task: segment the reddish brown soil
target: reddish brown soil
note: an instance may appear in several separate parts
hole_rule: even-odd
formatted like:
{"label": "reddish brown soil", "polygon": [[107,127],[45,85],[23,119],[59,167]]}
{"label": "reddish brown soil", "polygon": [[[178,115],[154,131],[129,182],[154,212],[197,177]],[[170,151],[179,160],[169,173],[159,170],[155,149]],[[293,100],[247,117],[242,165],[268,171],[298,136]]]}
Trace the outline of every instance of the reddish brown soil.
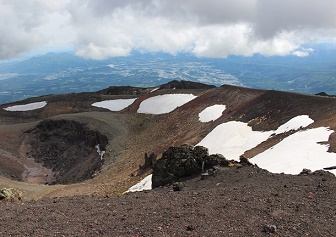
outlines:
{"label": "reddish brown soil", "polygon": [[[5,236],[238,236],[336,236],[336,204],[335,200],[336,192],[336,177],[326,172],[318,172],[305,176],[296,176],[277,174],[273,174],[257,168],[247,167],[238,168],[234,167],[217,170],[216,174],[202,181],[199,176],[184,182],[185,187],[182,191],[174,192],[170,186],[149,191],[134,193],[130,193],[120,197],[81,196],[49,199],[19,203],[2,204],[1,208],[3,214],[0,218],[0,235]],[[275,226],[277,230],[273,233],[267,232],[267,226]]]}

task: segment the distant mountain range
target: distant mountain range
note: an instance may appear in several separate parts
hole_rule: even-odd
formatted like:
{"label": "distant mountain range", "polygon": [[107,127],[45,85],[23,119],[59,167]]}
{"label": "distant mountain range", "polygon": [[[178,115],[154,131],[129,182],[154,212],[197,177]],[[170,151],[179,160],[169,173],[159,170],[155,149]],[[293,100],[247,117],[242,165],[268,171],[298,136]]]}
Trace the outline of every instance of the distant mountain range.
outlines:
{"label": "distant mountain range", "polygon": [[0,104],[48,94],[60,94],[76,92],[93,92],[109,87],[110,85],[127,86],[149,87],[175,80],[183,80],[206,83],[218,86],[225,84],[242,86],[261,89],[270,89],[313,94],[324,92],[330,95],[336,95],[336,45],[321,44],[313,47],[313,51],[307,57],[287,56],[266,57],[257,54],[251,57],[231,56],[225,59],[199,58],[187,53],[175,55],[160,53],[147,53],[133,52],[129,57],[117,57],[100,61],[90,60],[79,57],[70,52],[60,53],[50,53],[22,61],[0,63]]}

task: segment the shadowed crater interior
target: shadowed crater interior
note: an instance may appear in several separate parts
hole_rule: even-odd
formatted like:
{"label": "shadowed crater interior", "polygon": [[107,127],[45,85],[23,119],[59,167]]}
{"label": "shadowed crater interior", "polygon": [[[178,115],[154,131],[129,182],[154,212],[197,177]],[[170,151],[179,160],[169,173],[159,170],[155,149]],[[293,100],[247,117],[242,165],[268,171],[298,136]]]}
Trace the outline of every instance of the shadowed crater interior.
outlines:
{"label": "shadowed crater interior", "polygon": [[75,121],[69,120],[44,120],[37,125],[34,129],[27,131],[29,137],[30,153],[29,155],[34,158],[37,163],[42,163],[44,167],[51,169],[53,172],[53,180],[50,184],[66,184],[80,182],[92,178],[97,171],[99,171],[103,163],[102,155],[97,152],[100,151],[104,151],[108,141],[106,136],[97,131],[91,130],[85,125]]}

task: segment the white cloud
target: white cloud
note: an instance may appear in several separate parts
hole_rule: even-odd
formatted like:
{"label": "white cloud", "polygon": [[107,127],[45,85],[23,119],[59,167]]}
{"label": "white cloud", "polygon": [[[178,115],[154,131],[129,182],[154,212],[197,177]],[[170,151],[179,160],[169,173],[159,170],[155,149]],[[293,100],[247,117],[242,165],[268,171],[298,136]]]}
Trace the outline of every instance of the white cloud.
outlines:
{"label": "white cloud", "polygon": [[0,0],[0,59],[5,59],[12,58],[24,53],[40,47],[44,47],[49,45],[53,46],[56,44],[64,44],[70,35],[66,29],[68,28],[67,24],[69,17],[65,10],[65,5],[68,1],[64,0],[60,0],[56,3],[50,0],[37,0],[33,1],[29,0]]}
{"label": "white cloud", "polygon": [[79,56],[96,59],[127,55],[134,49],[153,51],[163,51],[175,54],[181,51],[192,52],[199,56],[212,57],[225,57],[231,54],[250,55],[257,53],[268,55],[289,55],[306,56],[309,52],[300,49],[301,45],[320,41],[336,41],[336,2],[332,0],[319,1],[315,0],[216,0],[201,1],[189,0],[140,0],[136,1],[126,0],[61,0],[57,1],[47,0],[0,0],[0,59],[9,58],[38,47],[71,46]]}
{"label": "white cloud", "polygon": [[305,57],[310,55],[310,52],[311,54],[314,50],[311,48],[303,48],[298,50],[297,50],[293,52],[293,55],[300,57]]}

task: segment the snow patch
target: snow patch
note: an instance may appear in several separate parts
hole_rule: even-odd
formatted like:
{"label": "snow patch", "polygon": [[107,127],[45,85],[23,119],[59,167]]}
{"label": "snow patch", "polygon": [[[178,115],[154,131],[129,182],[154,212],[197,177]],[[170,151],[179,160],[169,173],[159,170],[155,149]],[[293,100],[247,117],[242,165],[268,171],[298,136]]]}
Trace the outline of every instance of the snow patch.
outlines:
{"label": "snow patch", "polygon": [[161,87],[158,87],[153,89],[149,92],[151,92],[157,91],[157,90]]}
{"label": "snow patch", "polygon": [[[325,127],[320,127],[298,132],[289,136],[274,146],[250,159],[251,162],[258,165],[260,167],[269,170],[270,172],[279,173],[283,172],[289,174],[297,174],[301,172],[304,167],[313,171],[318,170],[336,165],[336,153],[332,153],[328,152],[329,145],[325,144],[319,144],[319,142],[329,141],[329,137],[334,131]],[[336,170],[331,170],[329,171],[336,175]]]}
{"label": "snow patch", "polygon": [[103,157],[105,153],[105,151],[100,149],[100,145],[99,144],[94,147],[97,149],[97,152],[100,156],[101,160],[103,160]]}
{"label": "snow patch", "polygon": [[245,151],[253,148],[262,142],[267,140],[274,131],[263,132],[255,131],[245,123],[236,121],[231,121],[219,125],[208,134],[198,145],[204,146],[208,148],[210,154],[214,154],[218,153],[223,155],[227,159],[239,160],[240,155],[242,155]]}
{"label": "snow patch", "polygon": [[9,111],[29,111],[39,109],[45,107],[47,104],[46,100],[41,102],[37,102],[21,105],[10,106],[6,108],[4,108],[4,110]]}
{"label": "snow patch", "polygon": [[308,115],[299,115],[301,116],[297,116],[291,119],[287,122],[279,127],[275,132],[275,134],[279,134],[287,132],[293,130],[297,130],[301,128],[301,127],[303,128],[308,126],[314,122],[313,118],[312,120]]}
{"label": "snow patch", "polygon": [[[319,143],[328,141],[330,136],[334,131],[324,127],[320,127],[297,132],[285,138],[280,142],[272,147],[250,159],[252,163],[256,164],[260,167],[275,173],[280,173],[297,174],[301,172],[304,167],[313,171],[334,166],[336,166],[336,153],[328,152],[329,145]],[[271,134],[279,134],[309,126],[314,122],[308,115],[301,115],[291,119],[276,130],[263,132],[255,131],[245,123],[241,122],[233,121],[221,124],[211,131],[198,145],[208,147],[210,154],[218,153],[229,159],[239,160],[239,157],[246,151],[255,147],[273,135]],[[336,174],[336,170],[330,170],[330,172]]]}
{"label": "snow patch", "polygon": [[163,114],[168,113],[197,97],[191,94],[166,94],[164,95],[160,95],[149,98],[145,100],[141,103],[137,112],[139,113],[152,114]]}
{"label": "snow patch", "polygon": [[108,109],[111,111],[120,111],[132,104],[136,99],[137,98],[132,98],[134,99],[123,99],[109,100],[93,103],[92,106],[102,108]]}
{"label": "snow patch", "polygon": [[226,108],[226,107],[227,106],[223,105],[215,104],[217,105],[213,105],[206,108],[201,112],[199,114],[199,118],[200,122],[204,122],[202,123],[213,121],[219,118],[222,114]]}
{"label": "snow patch", "polygon": [[151,174],[147,176],[142,180],[138,183],[128,189],[126,192],[134,192],[147,190],[151,190],[152,188],[152,174]]}

